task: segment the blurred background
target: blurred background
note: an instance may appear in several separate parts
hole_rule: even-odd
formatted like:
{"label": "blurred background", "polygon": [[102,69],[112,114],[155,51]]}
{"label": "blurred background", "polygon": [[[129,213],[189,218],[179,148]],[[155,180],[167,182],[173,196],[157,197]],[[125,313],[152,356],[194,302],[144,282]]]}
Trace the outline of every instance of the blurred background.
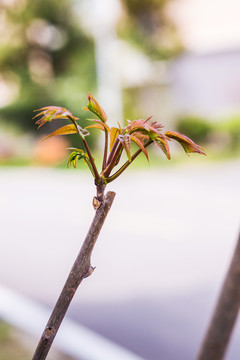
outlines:
{"label": "blurred background", "polygon": [[[1,225],[0,282],[0,360],[29,358],[83,240],[93,216],[91,202],[95,192],[91,177],[81,165],[79,170],[66,170],[67,146],[82,146],[75,135],[52,138],[44,142],[40,140],[60,124],[50,123],[37,131],[33,119],[33,110],[49,105],[65,106],[87,126],[89,114],[81,108],[87,104],[87,92],[94,94],[109,116],[109,124],[151,116],[164,125],[166,130],[175,130],[186,134],[205,149],[207,158],[193,155],[189,159],[178,146],[171,148],[173,158],[170,162],[157,150],[151,149],[150,168],[144,158],[140,158],[128,173],[111,185],[111,190],[118,192],[116,200],[99,240],[93,258],[96,271],[80,288],[69,311],[69,318],[79,325],[103,336],[98,355],[84,353],[79,350],[73,353],[66,335],[56,342],[56,351],[63,347],[59,359],[99,359],[107,359],[104,350],[110,339],[113,353],[108,359],[118,359],[116,352],[122,350],[119,359],[186,360],[194,358],[206,328],[233,251],[239,229],[240,131],[240,31],[239,16],[240,6],[237,0],[208,1],[204,0],[64,0],[58,1],[0,0],[0,203]],[[236,340],[240,333],[239,325],[235,330],[226,359],[233,360],[238,358],[239,349]],[[89,141],[98,161],[101,143],[97,131],[93,130]],[[33,309],[33,315],[20,318],[24,304]],[[40,308],[43,312],[38,321],[36,315]],[[93,339],[89,348],[96,347]],[[86,339],[94,333],[86,333]]]}

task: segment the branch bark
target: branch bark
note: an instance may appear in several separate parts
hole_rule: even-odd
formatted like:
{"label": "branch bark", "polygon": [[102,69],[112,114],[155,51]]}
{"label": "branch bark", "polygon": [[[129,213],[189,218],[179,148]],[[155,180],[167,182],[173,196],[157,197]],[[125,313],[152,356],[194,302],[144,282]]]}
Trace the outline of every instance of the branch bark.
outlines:
{"label": "branch bark", "polygon": [[238,313],[240,306],[240,233],[238,240],[232,259],[232,260],[221,291],[216,308],[211,321],[200,350],[196,360],[211,360],[215,359],[220,360],[224,359],[225,354]]}
{"label": "branch bark", "polygon": [[97,209],[93,220],[87,235],[79,253],[72,268],[60,295],[41,337],[35,352],[33,356],[32,360],[45,360],[59,328],[74,295],[78,287],[83,279],[91,275],[94,269],[91,265],[91,255],[95,244],[104,222],[111,207],[115,196],[115,192],[108,192],[100,205]]}

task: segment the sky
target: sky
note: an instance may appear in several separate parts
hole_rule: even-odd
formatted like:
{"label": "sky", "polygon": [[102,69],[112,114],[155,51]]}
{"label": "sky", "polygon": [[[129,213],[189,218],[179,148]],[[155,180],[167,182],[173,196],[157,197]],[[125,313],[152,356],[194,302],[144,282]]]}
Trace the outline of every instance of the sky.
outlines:
{"label": "sky", "polygon": [[184,43],[187,49],[194,51],[202,52],[240,47],[240,0],[174,0],[169,8],[169,15],[175,20]]}

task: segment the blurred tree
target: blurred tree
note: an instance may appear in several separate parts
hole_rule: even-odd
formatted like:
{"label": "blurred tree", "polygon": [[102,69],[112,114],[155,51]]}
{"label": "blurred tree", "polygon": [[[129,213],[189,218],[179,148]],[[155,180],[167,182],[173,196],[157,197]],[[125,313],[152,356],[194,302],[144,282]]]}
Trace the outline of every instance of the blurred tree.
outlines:
{"label": "blurred tree", "polygon": [[86,92],[95,85],[95,75],[94,52],[92,41],[81,31],[70,0],[51,0],[47,1],[35,0],[0,0],[0,89],[3,95],[0,100],[0,119],[16,122],[26,128],[33,128],[32,115],[32,110],[53,103],[69,108],[79,113],[81,100],[86,97]]}
{"label": "blurred tree", "polygon": [[[0,0],[0,120],[17,123],[25,128],[33,129],[33,122],[31,122],[32,110],[50,104],[54,104],[64,107],[70,108],[73,113],[79,113],[79,104],[84,102],[87,91],[93,89],[96,85],[94,50],[94,45],[92,39],[88,38],[79,25],[79,19],[74,9],[72,0],[50,0],[46,1],[36,0]],[[140,2],[136,0],[121,0],[126,11],[119,25],[119,36],[138,44],[141,50],[157,59],[168,58],[177,52],[180,47],[174,27],[166,16],[165,9],[170,0],[144,0]],[[83,112],[80,116],[86,116]]]}
{"label": "blurred tree", "polygon": [[200,117],[196,115],[182,115],[177,121],[177,131],[178,131],[185,134],[191,138],[195,141],[198,141],[202,143],[206,143],[210,138],[214,130],[214,127],[210,121],[206,119]]}
{"label": "blurred tree", "polygon": [[182,44],[175,26],[167,14],[167,7],[172,0],[121,0],[125,8],[126,12],[125,20],[121,24],[120,30],[122,35],[129,38],[145,51],[150,56],[155,59],[167,59],[179,53],[182,49]]}

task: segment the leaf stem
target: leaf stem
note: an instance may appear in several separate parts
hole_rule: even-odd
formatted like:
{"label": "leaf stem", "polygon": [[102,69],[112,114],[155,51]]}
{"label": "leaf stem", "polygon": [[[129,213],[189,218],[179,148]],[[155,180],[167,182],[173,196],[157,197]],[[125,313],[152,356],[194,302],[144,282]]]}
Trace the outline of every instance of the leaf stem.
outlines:
{"label": "leaf stem", "polygon": [[107,166],[109,165],[112,160],[113,157],[115,153],[115,151],[119,143],[120,142],[118,138],[117,138],[114,143],[108,158],[107,162]]}
{"label": "leaf stem", "polygon": [[[126,170],[127,168],[136,158],[142,151],[143,150],[139,149],[131,156],[131,161],[126,161],[118,171],[111,176],[105,179],[106,183],[109,183],[116,179],[118,176],[122,174],[122,172]],[[154,141],[150,140],[145,144],[145,148],[149,146],[149,145],[153,143],[153,142]]]}
{"label": "leaf stem", "polygon": [[83,144],[88,155],[90,164],[91,164],[92,170],[93,171],[91,171],[94,177],[96,182],[98,183],[100,180],[100,176],[96,167],[95,162],[90,149],[86,140],[84,136],[82,136],[81,131],[80,133],[78,125],[75,119],[69,116],[69,118],[73,123],[75,126],[77,131],[83,142]]}
{"label": "leaf stem", "polygon": [[107,129],[104,128],[105,132],[105,137],[104,152],[103,159],[102,168],[102,172],[106,167],[107,161],[108,145],[108,133]]}
{"label": "leaf stem", "polygon": [[88,155],[90,164],[91,164],[95,180],[98,183],[100,180],[100,176],[96,167],[95,162],[89,147],[87,142],[86,139],[81,137],[85,148]]}
{"label": "leaf stem", "polygon": [[92,167],[90,160],[88,160],[90,159],[86,160],[87,166],[88,164],[89,169],[92,174],[95,180],[95,174]]}
{"label": "leaf stem", "polygon": [[119,140],[117,140],[116,143],[117,143],[113,152],[112,151],[111,159],[109,155],[110,161],[109,159],[107,167],[106,169],[103,174],[104,174],[104,177],[109,177],[110,174],[112,170],[116,164],[119,157],[123,148],[123,147]]}

